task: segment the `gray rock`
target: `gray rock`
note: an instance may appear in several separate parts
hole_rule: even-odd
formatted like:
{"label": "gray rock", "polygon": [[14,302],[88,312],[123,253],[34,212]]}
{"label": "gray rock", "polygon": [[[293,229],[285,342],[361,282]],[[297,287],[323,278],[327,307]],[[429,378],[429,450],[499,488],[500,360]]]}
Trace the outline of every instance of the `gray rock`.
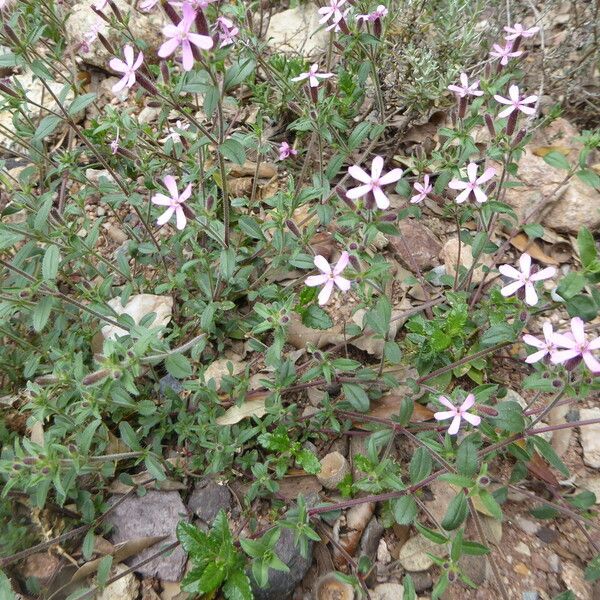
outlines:
{"label": "gray rock", "polygon": [[373,516],[364,531],[360,541],[359,550],[359,556],[365,555],[369,557],[372,561],[375,560],[379,543],[384,531],[384,527],[379,522],[375,516]]}
{"label": "gray rock", "polygon": [[[112,56],[97,39],[85,47],[81,47],[85,40],[85,34],[96,27],[101,34],[105,36],[114,48],[122,48],[121,35],[116,29],[112,28],[91,9],[92,2],[88,0],[83,0],[74,4],[69,11],[69,17],[65,26],[67,44],[79,50],[75,53],[85,63],[106,69],[108,62]],[[149,13],[144,13],[134,9],[127,0],[113,0],[123,15],[129,15],[129,27],[135,34],[147,47],[144,53],[148,58],[155,57],[158,48],[164,39],[160,30],[169,22],[162,10],[156,10]],[[108,6],[104,12],[112,17],[112,11]]]}
{"label": "gray rock", "polygon": [[535,591],[527,591],[522,593],[522,600],[538,600],[539,596],[537,592]]}
{"label": "gray rock", "polygon": [[312,562],[312,542],[310,542],[308,554],[306,558],[302,556],[294,543],[294,533],[289,529],[283,529],[275,548],[276,555],[291,569],[286,573],[270,569],[268,582],[265,588],[260,588],[253,577],[249,574],[255,600],[286,600],[290,598],[295,588],[307,572]]}
{"label": "gray rock", "polygon": [[188,508],[200,519],[207,525],[211,525],[221,509],[226,511],[230,509],[232,501],[232,494],[226,486],[220,485],[213,480],[197,483],[188,501]]}
{"label": "gray rock", "polygon": [[[179,521],[190,521],[186,509],[178,492],[149,491],[142,497],[132,496],[127,498],[108,514],[106,521],[112,528],[109,539],[115,544],[147,536],[168,536],[165,540],[154,545],[125,561],[131,567],[159,551],[163,547],[176,541],[176,528]],[[168,581],[178,581],[182,577],[186,560],[186,554],[180,545],[172,551],[161,555],[135,570],[142,575]],[[120,495],[108,500],[111,505],[121,498]]]}
{"label": "gray rock", "polygon": [[528,519],[524,518],[518,515],[515,519],[515,524],[524,532],[530,535],[535,535],[539,528],[539,524],[536,523]]}
{"label": "gray rock", "polygon": [[437,264],[442,245],[440,241],[431,230],[417,220],[411,219],[400,221],[397,225],[402,237],[390,237],[390,243],[397,257],[404,266],[415,273],[415,265],[422,271],[429,269]]}
{"label": "gray rock", "polygon": [[384,583],[376,586],[372,594],[372,600],[399,600],[403,597],[404,591],[403,585],[398,583]]}
{"label": "gray rock", "polygon": [[173,392],[177,395],[183,390],[183,386],[181,382],[177,379],[169,374],[168,374],[160,379],[159,384],[159,392],[161,397],[165,399],[167,392]]}
{"label": "gray rock", "polygon": [[300,6],[276,14],[271,17],[266,37],[269,46],[279,52],[290,55],[297,55],[310,56],[322,52],[327,46],[329,35],[323,27],[319,32],[319,15],[313,4],[301,4]]}
{"label": "gray rock", "polygon": [[[600,423],[580,427],[580,435],[583,452],[584,463],[589,466],[595,468],[600,468]],[[580,416],[581,420],[588,420],[600,418],[600,408],[592,408],[590,409],[580,409]]]}
{"label": "gray rock", "polygon": [[433,581],[431,573],[427,572],[417,572],[411,574],[416,593],[421,593],[433,587]]}
{"label": "gray rock", "polygon": [[479,586],[483,585],[491,576],[491,568],[486,558],[483,556],[465,555],[460,559],[459,564],[461,568],[468,577]]}
{"label": "gray rock", "polygon": [[558,532],[555,530],[544,526],[539,528],[536,534],[539,539],[548,544],[553,542],[558,536]]}

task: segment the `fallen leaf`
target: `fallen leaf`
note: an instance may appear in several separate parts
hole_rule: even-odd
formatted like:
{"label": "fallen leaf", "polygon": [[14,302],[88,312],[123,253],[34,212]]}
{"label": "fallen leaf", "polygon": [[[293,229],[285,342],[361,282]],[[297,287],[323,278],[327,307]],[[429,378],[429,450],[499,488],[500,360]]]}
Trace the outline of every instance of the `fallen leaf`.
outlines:
{"label": "fallen leaf", "polygon": [[544,252],[535,240],[530,240],[524,233],[519,233],[510,240],[511,245],[518,249],[521,252],[526,252],[534,259],[549,265],[559,265],[558,261],[544,253]]}
{"label": "fallen leaf", "polygon": [[[395,415],[399,414],[401,404],[404,396],[389,394],[373,402],[368,415],[379,418],[390,418]],[[434,413],[430,409],[414,401],[413,413],[410,420],[411,423],[415,423],[424,422],[432,419]],[[359,429],[371,429],[366,423],[361,423],[358,417],[354,422]]]}
{"label": "fallen leaf", "polygon": [[[256,163],[247,160],[242,166],[236,163],[225,163],[228,170],[228,174],[232,177],[254,177],[256,170]],[[261,162],[258,169],[258,177],[269,179],[273,177],[277,174],[277,166],[271,163]]]}
{"label": "fallen leaf", "polygon": [[559,487],[559,483],[556,477],[549,467],[545,460],[538,454],[534,453],[531,460],[527,464],[528,471],[537,479],[553,486]]}
{"label": "fallen leaf", "polygon": [[558,152],[564,156],[568,156],[570,152],[571,148],[561,145],[550,145],[546,146],[539,146],[532,149],[532,153],[537,156],[541,157],[545,156],[551,152]]}
{"label": "fallen leaf", "polygon": [[241,357],[231,352],[231,358],[224,358],[213,361],[206,369],[204,373],[204,379],[207,383],[211,380],[214,380],[217,391],[220,389],[223,377],[229,374],[229,368],[228,364],[231,363],[232,370],[232,374],[236,375],[244,371],[246,365],[241,361]]}
{"label": "fallen leaf", "polygon": [[330,344],[334,345],[344,341],[344,336],[341,332],[341,327],[337,325],[328,330],[321,330],[309,328],[302,323],[300,316],[296,313],[290,314],[290,320],[287,326],[287,341],[296,348],[304,348],[310,344],[320,349]]}
{"label": "fallen leaf", "polygon": [[235,405],[226,410],[224,414],[216,419],[216,423],[220,425],[232,425],[237,423],[243,419],[249,417],[257,417],[259,418],[265,415],[266,411],[265,403],[268,394],[265,392],[264,397],[245,402],[240,406]]}
{"label": "fallen leaf", "polygon": [[[113,564],[119,563],[126,559],[139,553],[145,549],[167,538],[169,536],[148,536],[126,541],[114,546],[113,559]],[[70,583],[74,583],[83,579],[96,571],[103,557],[101,557],[87,562],[76,571],[71,578]]]}
{"label": "fallen leaf", "polygon": [[284,500],[295,500],[301,495],[306,496],[313,493],[318,493],[322,490],[322,486],[315,476],[304,473],[300,476],[296,475],[291,477],[287,475],[284,479],[279,481],[279,489],[276,496]]}
{"label": "fallen leaf", "polygon": [[[170,296],[165,296],[149,294],[140,294],[131,296],[125,306],[122,305],[120,297],[115,297],[108,301],[109,306],[119,315],[126,314],[130,316],[137,325],[147,315],[154,312],[156,316],[150,327],[153,329],[163,327],[169,323],[171,319],[173,306],[173,298]],[[101,331],[105,339],[115,339],[119,336],[127,335],[127,331],[119,327],[111,325],[104,325]]]}

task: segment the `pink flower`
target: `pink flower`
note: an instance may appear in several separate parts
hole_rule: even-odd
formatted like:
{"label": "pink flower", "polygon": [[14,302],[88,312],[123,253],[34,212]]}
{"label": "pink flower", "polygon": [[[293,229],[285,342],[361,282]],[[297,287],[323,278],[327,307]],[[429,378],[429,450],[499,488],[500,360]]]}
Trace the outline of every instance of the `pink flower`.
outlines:
{"label": "pink flower", "polygon": [[119,129],[117,129],[117,131],[115,139],[111,141],[110,145],[111,149],[113,155],[117,153],[119,148]]}
{"label": "pink flower", "polygon": [[403,171],[398,168],[394,169],[382,176],[382,171],[384,164],[384,158],[376,155],[372,162],[370,175],[357,165],[349,167],[348,172],[353,178],[364,184],[355,188],[348,190],[346,196],[351,199],[356,199],[372,193],[378,208],[383,210],[389,207],[390,201],[383,191],[382,187],[396,182],[402,177]]}
{"label": "pink flower", "polygon": [[536,26],[529,29],[524,29],[520,23],[515,23],[513,27],[505,26],[504,29],[509,35],[504,36],[507,41],[512,41],[520,37],[526,38],[533,37],[541,28]]}
{"label": "pink flower", "polygon": [[494,43],[493,47],[494,51],[490,51],[490,55],[496,58],[500,58],[500,64],[504,66],[507,65],[509,58],[518,57],[524,52],[520,51],[512,51],[513,47],[511,42],[507,42],[504,47]]}
{"label": "pink flower", "polygon": [[174,7],[181,8],[183,5],[188,4],[195,10],[202,10],[208,7],[210,3],[217,1],[215,0],[185,0],[183,1],[170,1],[169,4]]}
{"label": "pink flower", "polygon": [[359,20],[373,22],[377,20],[386,17],[389,11],[384,5],[379,5],[376,10],[368,14],[361,15],[357,15],[356,19]]}
{"label": "pink flower", "polygon": [[119,92],[126,87],[131,88],[134,84],[136,80],[135,71],[139,68],[143,61],[144,57],[142,51],[134,61],[134,51],[131,45],[125,45],[123,49],[125,60],[125,62],[118,58],[114,58],[110,60],[109,65],[115,72],[123,73],[122,77],[112,88],[112,92]]}
{"label": "pink flower", "polygon": [[174,128],[171,125],[168,129],[168,135],[161,141],[165,142],[171,138],[175,144],[181,141],[180,131],[188,130],[190,126],[189,123],[184,123],[180,120],[177,120]]}
{"label": "pink flower", "polygon": [[103,23],[98,18],[91,26],[83,35],[83,41],[81,45],[81,50],[85,53],[89,52],[92,44],[97,40],[98,34],[103,27]]}
{"label": "pink flower", "polygon": [[219,34],[220,48],[225,47],[234,43],[236,37],[239,33],[239,28],[235,26],[233,22],[229,19],[225,17],[221,16],[217,18],[217,28],[219,29],[218,36]]}
{"label": "pink flower", "polygon": [[593,356],[592,351],[600,349],[600,336],[588,341],[585,333],[583,321],[578,317],[571,318],[571,334],[554,334],[554,341],[557,346],[567,350],[557,350],[551,358],[552,362],[556,364],[563,363],[569,360],[577,358],[584,361],[586,365],[592,373],[600,373],[600,362]]}
{"label": "pink flower", "polygon": [[521,98],[518,86],[516,85],[511,85],[509,89],[509,99],[498,95],[494,95],[494,98],[498,103],[510,105],[497,115],[500,119],[508,116],[516,110],[523,112],[525,114],[530,115],[535,114],[535,108],[527,105],[536,103],[539,98],[535,95]]}
{"label": "pink flower", "polygon": [[193,7],[185,1],[182,6],[183,18],[177,26],[170,24],[166,25],[162,31],[165,36],[171,39],[163,43],[159,49],[158,54],[162,59],[170,55],[180,46],[182,51],[182,62],[184,70],[189,71],[193,68],[194,58],[191,46],[192,44],[201,49],[208,50],[213,47],[213,41],[211,37],[206,35],[190,32],[190,29],[194,21],[196,13]]}
{"label": "pink flower", "polygon": [[349,290],[351,286],[351,282],[343,277],[341,277],[341,274],[349,263],[349,255],[345,250],[341,255],[336,265],[332,268],[328,261],[323,256],[319,255],[314,257],[314,265],[321,271],[322,275],[309,276],[306,280],[306,285],[312,287],[324,285],[318,296],[318,301],[320,305],[325,305],[328,301],[335,285],[341,290],[345,292]]}
{"label": "pink flower", "polygon": [[333,25],[337,24],[345,15],[347,13],[342,13],[341,7],[345,4],[347,0],[329,0],[329,6],[325,6],[318,9],[318,13],[323,16],[318,23],[323,24],[333,18]]}
{"label": "pink flower", "polygon": [[548,355],[552,358],[557,348],[554,338],[554,334],[552,324],[549,322],[545,322],[543,326],[544,341],[526,333],[523,337],[523,341],[528,345],[538,349],[538,351],[528,355],[524,362],[531,364],[539,361]]}
{"label": "pink flower", "polygon": [[467,412],[475,403],[475,398],[473,394],[469,394],[461,405],[457,407],[447,398],[443,396],[438,397],[439,402],[451,410],[447,411],[437,412],[433,416],[438,422],[452,418],[452,421],[447,431],[451,435],[455,435],[458,433],[462,418],[476,427],[481,423],[481,417]]}
{"label": "pink flower", "polygon": [[302,81],[308,79],[310,87],[317,87],[319,84],[319,79],[326,79],[332,77],[334,73],[318,73],[318,63],[313,63],[308,72],[302,73],[298,76],[291,79],[293,82]]}
{"label": "pink flower", "polygon": [[279,160],[283,160],[291,156],[295,156],[298,152],[285,141],[281,143],[278,149],[279,153]]}
{"label": "pink flower", "polygon": [[460,78],[461,86],[453,85],[449,85],[448,88],[449,90],[454,92],[461,98],[463,98],[470,95],[475,96],[479,96],[483,95],[483,91],[477,89],[479,85],[479,79],[469,85],[468,77],[465,73],[461,73]]}
{"label": "pink flower", "polygon": [[452,189],[458,190],[459,189],[464,190],[456,197],[456,203],[460,204],[464,202],[473,194],[477,202],[482,203],[486,202],[488,197],[485,193],[479,186],[489,180],[495,175],[496,171],[493,167],[487,168],[480,177],[477,177],[477,164],[472,162],[467,167],[468,182],[456,179],[451,180],[448,185]]}
{"label": "pink flower", "polygon": [[174,176],[168,175],[163,178],[164,185],[171,195],[170,197],[160,193],[156,194],[151,198],[151,202],[157,205],[168,207],[164,213],[157,220],[157,225],[164,225],[172,216],[175,212],[176,218],[176,225],[178,230],[183,230],[187,222],[184,211],[181,205],[190,197],[192,189],[192,184],[189,184],[179,196],[179,194]]}
{"label": "pink flower", "polygon": [[108,2],[108,0],[96,0],[93,5],[93,8],[98,11],[102,11],[106,6]]}
{"label": "pink flower", "polygon": [[533,283],[553,277],[556,273],[555,267],[548,267],[531,274],[531,258],[529,254],[523,253],[519,259],[520,271],[507,264],[499,266],[499,270],[501,274],[516,281],[507,285],[501,289],[501,294],[506,297],[510,296],[516,293],[520,288],[525,287],[525,302],[530,306],[536,305],[538,301],[538,297]]}
{"label": "pink flower", "polygon": [[145,12],[149,12],[158,4],[159,0],[142,0],[139,4],[138,6],[139,10]]}
{"label": "pink flower", "polygon": [[433,186],[429,182],[429,176],[427,173],[424,177],[423,185],[416,181],[413,185],[414,188],[418,193],[411,198],[410,203],[418,203],[424,200],[433,189]]}
{"label": "pink flower", "polygon": [[342,13],[342,17],[338,20],[334,20],[327,28],[326,26],[326,31],[331,31],[338,32],[343,29],[347,32],[349,32],[345,19],[350,11],[350,7]]}

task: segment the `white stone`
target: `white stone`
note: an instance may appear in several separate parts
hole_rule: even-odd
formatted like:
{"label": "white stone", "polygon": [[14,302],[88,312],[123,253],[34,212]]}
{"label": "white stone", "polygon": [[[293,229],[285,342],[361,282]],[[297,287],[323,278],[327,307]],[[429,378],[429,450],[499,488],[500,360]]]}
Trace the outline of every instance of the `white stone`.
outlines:
{"label": "white stone", "polygon": [[[156,316],[150,327],[155,328],[163,327],[169,323],[171,319],[173,306],[173,298],[170,296],[162,296],[150,294],[139,294],[131,296],[125,306],[122,305],[120,297],[115,297],[108,301],[109,306],[119,315],[124,314],[131,316],[135,323],[139,324],[143,317],[154,312]],[[102,329],[102,334],[105,339],[115,339],[119,336],[127,335],[127,331],[122,328],[111,325],[105,325]]]}
{"label": "white stone", "polygon": [[377,585],[371,595],[372,600],[401,600],[404,594],[404,590],[403,585],[396,583],[382,583],[384,584]]}
{"label": "white stone", "polygon": [[290,55],[302,55],[307,57],[323,51],[326,47],[329,35],[324,28],[317,32],[320,27],[318,12],[313,4],[303,4],[295,8],[275,14],[271,18],[266,36],[269,46],[279,52]]}
{"label": "white stone", "polygon": [[434,563],[427,553],[431,553],[438,556],[443,550],[443,546],[434,543],[421,535],[418,535],[409,539],[401,548],[399,554],[399,561],[404,568],[410,572],[416,572],[425,571],[431,567]]}
{"label": "white stone", "polygon": [[[96,600],[136,600],[139,588],[139,581],[132,572],[120,578],[113,583],[109,585],[101,592],[96,595]],[[116,564],[111,573],[111,577],[121,574],[129,568],[122,564]]]}
{"label": "white stone", "polygon": [[[595,468],[600,468],[600,423],[582,426],[580,428],[580,437],[583,450],[583,455],[584,463],[589,466]],[[594,408],[590,409],[580,409],[580,421],[588,420],[600,418],[600,408]]]}

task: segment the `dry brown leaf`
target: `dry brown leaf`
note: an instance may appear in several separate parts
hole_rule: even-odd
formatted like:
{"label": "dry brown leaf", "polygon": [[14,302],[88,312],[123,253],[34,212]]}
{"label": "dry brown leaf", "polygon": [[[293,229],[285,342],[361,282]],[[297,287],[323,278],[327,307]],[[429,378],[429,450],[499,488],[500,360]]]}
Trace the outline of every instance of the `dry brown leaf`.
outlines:
{"label": "dry brown leaf", "polygon": [[538,454],[534,453],[531,460],[527,464],[528,471],[537,479],[553,486],[559,487],[559,483],[556,477],[549,467],[545,460]]}
{"label": "dry brown leaf", "polygon": [[[137,294],[130,297],[125,306],[122,305],[120,297],[115,297],[109,300],[108,304],[118,315],[127,314],[138,324],[147,315],[151,313],[155,313],[155,318],[150,326],[152,329],[156,328],[163,327],[169,323],[171,319],[173,307],[173,300],[172,296],[148,294]],[[116,339],[116,337],[126,335],[127,331],[119,327],[112,325],[105,325],[101,330],[105,339]]]}
{"label": "dry brown leaf", "polygon": [[[399,413],[401,404],[403,397],[398,395],[388,394],[373,403],[368,415],[379,418],[389,418]],[[418,423],[427,421],[433,418],[433,411],[415,401],[413,412],[410,421],[412,423]],[[366,422],[361,424],[359,417],[354,422],[356,427],[360,429],[370,429]]]}
{"label": "dry brown leaf", "polygon": [[266,411],[265,403],[268,394],[265,391],[264,397],[244,402],[241,406],[233,405],[221,416],[216,419],[216,423],[220,425],[233,425],[248,417],[257,417],[259,418],[265,415]]}
{"label": "dry brown leaf", "polygon": [[510,240],[510,243],[521,252],[526,252],[534,259],[545,264],[557,266],[560,263],[546,254],[535,240],[529,240],[527,234],[519,233]]}
{"label": "dry brown leaf", "polygon": [[40,421],[35,421],[31,427],[30,434],[30,440],[37,445],[44,446],[45,443],[43,423]]}
{"label": "dry brown leaf", "polygon": [[279,489],[277,493],[278,497],[285,500],[295,500],[301,495],[306,496],[309,494],[321,492],[322,486],[315,476],[304,473],[300,476],[296,475],[291,477],[286,476],[279,483]]}
{"label": "dry brown leaf", "polygon": [[[115,546],[112,554],[113,558],[113,564],[121,562],[132,556],[136,555],[147,548],[167,538],[169,536],[148,536],[124,542]],[[96,571],[103,557],[86,562],[76,571],[71,578],[70,583],[74,583],[82,580]]]}
{"label": "dry brown leaf", "polygon": [[537,156],[541,157],[545,156],[551,152],[558,152],[564,156],[568,156],[570,152],[571,148],[561,145],[551,145],[547,146],[539,146],[532,149],[532,153]]}
{"label": "dry brown leaf", "polygon": [[[241,165],[234,163],[225,163],[228,170],[228,174],[232,177],[254,177],[256,170],[256,163],[247,160],[243,165]],[[277,174],[277,166],[271,163],[266,163],[262,162],[259,166],[258,173],[258,177],[269,179],[273,177]]]}

